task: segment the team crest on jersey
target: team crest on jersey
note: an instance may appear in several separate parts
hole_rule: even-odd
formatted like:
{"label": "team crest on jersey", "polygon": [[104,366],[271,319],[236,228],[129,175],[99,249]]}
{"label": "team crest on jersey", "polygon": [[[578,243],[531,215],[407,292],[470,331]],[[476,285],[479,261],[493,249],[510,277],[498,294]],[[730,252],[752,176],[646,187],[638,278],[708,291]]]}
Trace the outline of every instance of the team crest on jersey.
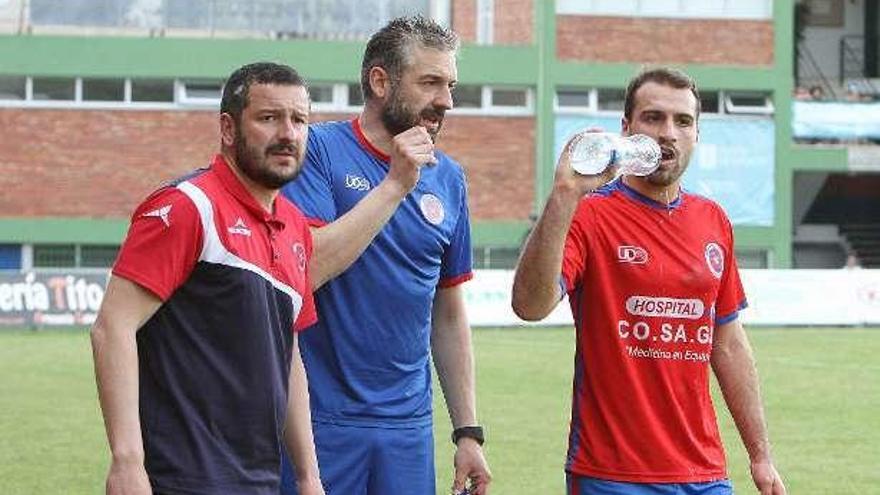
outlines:
{"label": "team crest on jersey", "polygon": [[420,209],[425,219],[433,225],[440,225],[443,221],[445,217],[445,211],[442,203],[438,197],[432,194],[423,194],[419,202]]}
{"label": "team crest on jersey", "polygon": [[302,243],[297,242],[293,244],[292,249],[297,259],[297,267],[301,272],[305,271],[307,263],[306,249]]}
{"label": "team crest on jersey", "polygon": [[711,272],[716,278],[720,279],[722,275],[724,267],[724,255],[723,251],[719,245],[711,241],[710,243],[706,244],[704,252],[705,259]]}

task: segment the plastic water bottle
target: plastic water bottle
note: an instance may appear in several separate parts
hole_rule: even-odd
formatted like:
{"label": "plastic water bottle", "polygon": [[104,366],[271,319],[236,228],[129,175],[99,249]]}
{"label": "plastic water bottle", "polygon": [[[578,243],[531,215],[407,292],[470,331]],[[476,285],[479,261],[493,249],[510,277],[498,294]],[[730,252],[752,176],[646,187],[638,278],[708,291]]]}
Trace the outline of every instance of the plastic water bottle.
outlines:
{"label": "plastic water bottle", "polygon": [[661,157],[661,150],[657,142],[648,136],[641,134],[637,134],[630,136],[622,136],[610,133],[594,132],[582,132],[576,136],[569,150],[569,156],[572,168],[578,173],[584,175],[595,175],[600,174],[609,166],[613,164],[618,166],[618,175],[628,174],[630,175],[645,176],[655,171],[659,165]]}

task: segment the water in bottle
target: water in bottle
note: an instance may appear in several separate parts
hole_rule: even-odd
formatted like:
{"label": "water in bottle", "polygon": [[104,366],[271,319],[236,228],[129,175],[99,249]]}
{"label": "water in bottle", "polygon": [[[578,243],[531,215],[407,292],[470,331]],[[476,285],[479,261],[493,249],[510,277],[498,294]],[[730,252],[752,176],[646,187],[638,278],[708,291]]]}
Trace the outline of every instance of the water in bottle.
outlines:
{"label": "water in bottle", "polygon": [[640,134],[625,137],[611,133],[593,132],[584,132],[577,135],[569,150],[571,165],[576,172],[583,175],[595,175],[600,174],[609,166],[613,164],[618,166],[617,175],[627,174],[641,176],[648,175],[658,168],[661,157],[661,150],[657,142],[648,136]]}

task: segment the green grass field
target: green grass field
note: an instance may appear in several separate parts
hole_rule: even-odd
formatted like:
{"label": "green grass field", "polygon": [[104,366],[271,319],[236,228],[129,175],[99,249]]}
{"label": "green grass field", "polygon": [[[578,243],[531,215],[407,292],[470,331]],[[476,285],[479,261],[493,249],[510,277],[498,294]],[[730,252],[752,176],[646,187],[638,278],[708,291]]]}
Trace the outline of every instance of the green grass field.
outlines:
{"label": "green grass field", "polygon": [[[755,329],[749,332],[756,352],[777,464],[792,494],[875,494],[880,483],[880,431],[878,419],[880,408],[880,329]],[[87,332],[70,330],[38,332],[0,331],[0,494],[101,494],[108,453],[96,397]],[[492,492],[496,495],[564,494],[562,465],[564,457],[569,411],[573,337],[571,329],[480,329],[475,332],[479,390],[478,401],[480,419],[488,427],[487,453],[495,479]],[[739,494],[753,493],[745,455],[726,412],[719,414],[728,455],[731,476]],[[447,494],[451,476],[451,445],[448,441],[449,424],[440,398],[437,403],[437,450],[438,494]]]}

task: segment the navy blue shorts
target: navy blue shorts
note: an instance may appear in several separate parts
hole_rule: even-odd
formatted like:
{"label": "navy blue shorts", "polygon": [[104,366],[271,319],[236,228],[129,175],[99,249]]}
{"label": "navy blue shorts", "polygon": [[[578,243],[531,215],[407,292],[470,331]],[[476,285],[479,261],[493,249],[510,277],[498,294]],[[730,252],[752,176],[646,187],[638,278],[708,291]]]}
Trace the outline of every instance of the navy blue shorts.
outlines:
{"label": "navy blue shorts", "polygon": [[611,481],[579,476],[567,473],[566,477],[567,495],[729,495],[733,494],[732,486],[729,480],[695,483],[632,483]]}
{"label": "navy blue shorts", "polygon": [[[408,428],[392,428],[344,426],[316,422],[313,426],[321,476],[327,495],[436,494],[435,481],[433,431],[431,426]],[[283,461],[281,495],[297,495],[295,477],[289,458],[285,455]]]}

